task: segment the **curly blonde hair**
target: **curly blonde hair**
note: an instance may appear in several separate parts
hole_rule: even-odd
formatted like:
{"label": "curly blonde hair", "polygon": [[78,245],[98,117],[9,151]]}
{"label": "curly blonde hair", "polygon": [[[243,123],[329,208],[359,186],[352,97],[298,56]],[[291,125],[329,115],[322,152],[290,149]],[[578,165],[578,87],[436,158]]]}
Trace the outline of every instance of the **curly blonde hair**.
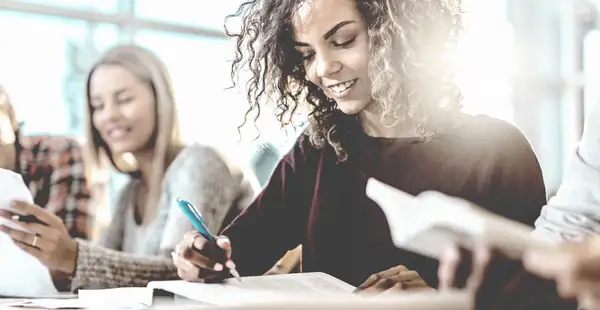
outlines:
{"label": "curly blonde hair", "polygon": [[[356,7],[363,17],[368,28],[370,50],[369,75],[372,82],[372,97],[380,111],[382,122],[388,126],[395,126],[401,123],[414,124],[416,131],[423,136],[443,130],[450,114],[457,113],[461,108],[462,94],[455,83],[452,56],[462,28],[462,15],[459,0],[356,0]],[[363,131],[356,115],[342,114],[333,100],[329,99],[318,86],[308,81],[301,57],[293,46],[292,19],[298,7],[306,0],[253,0],[242,3],[235,14],[229,15],[227,19],[237,17],[242,19],[240,33],[231,33],[226,26],[227,35],[236,38],[236,55],[232,65],[231,75],[234,85],[242,72],[247,70],[252,74],[246,85],[249,107],[242,127],[253,112],[257,118],[263,105],[267,102],[275,103],[276,115],[282,126],[290,124],[294,114],[301,106],[308,104],[310,109],[308,134],[312,143],[317,149],[330,145],[337,155],[339,162],[348,159],[348,148],[353,136]]]}

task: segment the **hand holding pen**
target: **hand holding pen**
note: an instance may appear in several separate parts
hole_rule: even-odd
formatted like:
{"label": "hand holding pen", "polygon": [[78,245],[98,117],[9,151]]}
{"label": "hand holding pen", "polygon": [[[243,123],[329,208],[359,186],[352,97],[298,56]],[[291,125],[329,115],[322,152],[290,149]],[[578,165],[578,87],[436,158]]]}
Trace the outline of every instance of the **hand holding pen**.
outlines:
{"label": "hand holding pen", "polygon": [[241,281],[241,278],[235,268],[235,264],[231,260],[231,244],[228,238],[223,236],[219,237],[214,237],[208,230],[204,224],[204,221],[197,209],[189,203],[183,200],[178,199],[178,205],[190,220],[197,231],[186,234],[184,238],[176,247],[176,253],[173,253],[173,261],[178,270],[179,277],[188,281],[211,280],[223,278],[223,271],[228,270],[237,279]]}

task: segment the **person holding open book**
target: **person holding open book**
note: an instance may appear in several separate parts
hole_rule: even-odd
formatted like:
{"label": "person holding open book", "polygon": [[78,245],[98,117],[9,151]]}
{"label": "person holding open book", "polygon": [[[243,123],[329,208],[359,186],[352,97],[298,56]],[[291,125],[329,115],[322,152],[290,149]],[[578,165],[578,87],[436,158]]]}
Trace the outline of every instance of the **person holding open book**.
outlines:
{"label": "person holding open book", "polygon": [[[600,117],[600,100],[588,115],[581,140],[572,156],[561,185],[556,196],[552,197],[542,211],[535,223],[534,235],[545,237],[558,242],[568,242],[557,251],[526,253],[525,265],[530,273],[520,277],[530,282],[533,276],[538,275],[555,279],[559,289],[566,298],[577,297],[587,305],[593,305],[592,309],[600,307],[600,290],[595,280],[600,278],[596,271],[600,270],[600,260],[594,260],[600,255],[597,236],[600,232],[600,199],[598,193],[600,189],[600,128],[598,121]],[[454,274],[458,265],[473,265],[465,268],[475,270],[469,280],[470,288],[481,291],[480,286],[486,287],[489,282],[493,282],[493,275],[501,273],[502,264],[493,262],[503,261],[502,254],[488,246],[481,245],[473,255],[484,259],[473,259],[467,250],[450,249],[442,261],[440,271],[446,287],[454,286],[454,279],[460,278]],[[512,295],[526,295],[529,291],[515,287]],[[497,298],[507,300],[507,296],[501,292],[492,292]],[[586,241],[580,244],[569,242],[581,242]],[[553,289],[553,284],[547,289]],[[565,299],[564,303],[571,302]],[[504,259],[504,265],[508,264]]]}
{"label": "person holding open book", "polygon": [[454,73],[451,56],[461,29],[460,1],[384,0],[263,0],[243,2],[236,15],[242,19],[241,33],[231,35],[237,39],[233,73],[252,72],[247,91],[251,110],[260,110],[266,99],[275,100],[281,123],[289,123],[295,109],[308,104],[311,110],[308,128],[290,151],[278,164],[261,194],[221,234],[218,243],[227,253],[221,260],[213,245],[197,233],[191,232],[179,243],[175,260],[181,278],[190,281],[214,279],[225,276],[227,267],[236,268],[242,276],[263,275],[285,252],[302,244],[303,271],[325,272],[365,291],[432,289],[438,286],[437,261],[394,247],[383,211],[364,194],[367,180],[372,177],[414,195],[427,190],[435,190],[466,199],[496,213],[528,225],[533,224],[546,200],[544,181],[538,161],[528,141],[518,129],[508,123],[485,116],[474,116],[461,114],[461,94],[453,79]]}

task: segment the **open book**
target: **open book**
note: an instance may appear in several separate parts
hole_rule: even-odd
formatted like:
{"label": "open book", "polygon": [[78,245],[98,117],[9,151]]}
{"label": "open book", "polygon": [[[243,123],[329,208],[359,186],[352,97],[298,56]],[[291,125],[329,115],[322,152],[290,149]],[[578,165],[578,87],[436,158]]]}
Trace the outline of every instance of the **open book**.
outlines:
{"label": "open book", "polygon": [[497,248],[510,257],[519,258],[527,248],[536,247],[553,247],[554,243],[531,234],[532,228],[519,222],[513,221],[490,212],[465,200],[453,197],[434,191],[425,192],[415,197],[372,178],[367,182],[366,195],[377,203],[385,213],[394,243],[398,247],[427,256],[438,259],[446,248],[452,245],[461,245],[466,248],[472,248],[475,243],[479,241]]}
{"label": "open book", "polygon": [[354,287],[325,273],[314,272],[307,273],[244,277],[242,282],[232,279],[227,280],[222,284],[193,283],[182,281],[165,281],[151,282],[148,287],[162,290],[200,302],[207,306],[217,306],[221,309],[261,309],[284,309],[288,310],[297,309],[366,309],[370,308],[389,309],[437,310],[442,308],[446,310],[471,310],[472,298],[467,292],[449,292],[439,293],[434,291],[400,294],[382,294],[375,297],[352,294]]}
{"label": "open book", "polygon": [[288,274],[248,277],[244,277],[242,282],[232,279],[227,279],[223,284],[213,283],[209,284],[203,283],[193,283],[182,281],[155,281],[148,284],[148,288],[159,289],[203,303],[222,306],[246,305],[251,303],[269,301],[273,302],[280,301],[286,301],[295,296],[311,296],[309,297],[340,295],[348,295],[356,288],[328,274],[315,272],[315,273]]}

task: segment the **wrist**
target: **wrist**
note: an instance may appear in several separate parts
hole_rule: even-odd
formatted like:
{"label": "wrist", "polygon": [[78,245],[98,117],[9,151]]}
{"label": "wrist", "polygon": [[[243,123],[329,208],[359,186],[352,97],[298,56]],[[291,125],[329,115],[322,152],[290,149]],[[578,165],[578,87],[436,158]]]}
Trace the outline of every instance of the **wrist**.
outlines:
{"label": "wrist", "polygon": [[67,250],[64,257],[62,267],[61,265],[60,271],[65,274],[69,277],[73,277],[76,268],[77,262],[77,242],[73,239],[69,239],[69,245],[67,246]]}

